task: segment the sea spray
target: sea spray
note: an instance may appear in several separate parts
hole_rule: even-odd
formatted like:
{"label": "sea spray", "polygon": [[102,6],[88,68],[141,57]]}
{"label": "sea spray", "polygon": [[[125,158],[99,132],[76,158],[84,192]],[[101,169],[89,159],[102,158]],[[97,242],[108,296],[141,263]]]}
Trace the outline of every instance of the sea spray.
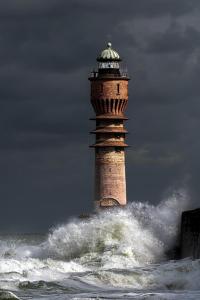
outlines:
{"label": "sea spray", "polygon": [[[43,237],[43,241],[39,241],[36,235],[31,238],[22,236],[8,239],[4,236],[0,240],[0,288],[8,291],[12,291],[20,298],[32,297],[32,299],[42,299],[46,294],[46,299],[75,299],[77,294],[77,299],[94,298],[101,294],[105,298],[124,299],[126,295],[136,299],[193,299],[199,299],[200,295],[200,260],[193,261],[189,259],[174,261],[167,260],[166,252],[175,246],[178,235],[181,212],[187,207],[189,199],[187,193],[178,192],[160,202],[157,206],[146,203],[131,203],[125,209],[107,210],[83,220],[77,219],[71,220],[67,224],[59,226],[50,232],[47,238]],[[180,294],[181,298],[175,297],[181,290],[186,291]]]}
{"label": "sea spray", "polygon": [[124,209],[115,209],[104,211],[86,220],[74,220],[65,225],[57,227],[49,236],[46,246],[49,253],[60,259],[70,260],[71,259],[80,259],[82,264],[90,264],[90,260],[102,267],[122,268],[126,265],[131,266],[138,266],[151,263],[159,262],[165,259],[165,253],[174,246],[177,237],[181,213],[186,206],[188,201],[188,194],[182,191],[174,193],[169,199],[164,200],[157,206],[151,205],[147,203],[133,203],[129,205]]}

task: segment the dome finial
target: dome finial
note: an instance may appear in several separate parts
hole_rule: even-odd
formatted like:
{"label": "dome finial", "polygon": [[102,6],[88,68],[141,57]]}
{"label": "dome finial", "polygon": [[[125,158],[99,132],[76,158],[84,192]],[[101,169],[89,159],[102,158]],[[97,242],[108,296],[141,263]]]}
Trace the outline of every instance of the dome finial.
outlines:
{"label": "dome finial", "polygon": [[107,44],[107,48],[102,51],[101,52],[97,59],[97,61],[121,61],[119,54],[112,48],[112,46],[111,42],[108,42]]}

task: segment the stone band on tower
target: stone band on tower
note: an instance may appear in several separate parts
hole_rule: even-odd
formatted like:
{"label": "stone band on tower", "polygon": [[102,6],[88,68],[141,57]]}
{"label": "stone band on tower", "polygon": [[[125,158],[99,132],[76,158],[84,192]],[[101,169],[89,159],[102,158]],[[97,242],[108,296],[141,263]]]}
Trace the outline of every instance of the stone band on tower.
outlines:
{"label": "stone band on tower", "polygon": [[108,43],[107,48],[101,52],[100,56],[97,58],[98,64],[98,70],[92,72],[89,78],[91,85],[91,102],[97,117],[91,120],[96,120],[96,128],[93,132],[96,136],[96,142],[91,147],[95,147],[95,202],[97,208],[101,207],[124,206],[126,205],[126,186],[125,163],[125,148],[128,146],[125,142],[125,136],[127,132],[124,126],[124,121],[127,119],[124,114],[128,101],[128,82],[129,80],[127,72],[121,70],[120,65],[121,58],[117,52],[112,49],[111,43]]}

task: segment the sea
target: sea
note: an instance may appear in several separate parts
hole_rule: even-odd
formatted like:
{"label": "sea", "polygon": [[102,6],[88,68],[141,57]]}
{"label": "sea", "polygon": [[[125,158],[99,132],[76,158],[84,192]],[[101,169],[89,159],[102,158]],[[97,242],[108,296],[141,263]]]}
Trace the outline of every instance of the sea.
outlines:
{"label": "sea", "polygon": [[200,299],[200,260],[193,260],[189,257],[181,260],[176,260],[174,250],[179,243],[181,212],[188,206],[188,196],[184,193],[177,192],[164,199],[157,206],[146,203],[133,202],[124,209],[115,209],[103,211],[88,218],[73,218],[49,230],[45,235],[37,234],[0,235],[0,299],[35,299],[39,300],[96,299],[182,299]]}

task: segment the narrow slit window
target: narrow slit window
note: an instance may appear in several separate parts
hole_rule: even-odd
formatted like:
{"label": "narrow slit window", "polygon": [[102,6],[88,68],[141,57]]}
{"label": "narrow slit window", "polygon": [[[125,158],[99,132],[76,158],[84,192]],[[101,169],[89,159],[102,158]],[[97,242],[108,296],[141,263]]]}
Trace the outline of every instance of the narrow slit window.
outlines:
{"label": "narrow slit window", "polygon": [[120,84],[117,84],[117,94],[120,94]]}
{"label": "narrow slit window", "polygon": [[101,83],[100,88],[101,93],[103,93],[103,83],[102,85]]}

